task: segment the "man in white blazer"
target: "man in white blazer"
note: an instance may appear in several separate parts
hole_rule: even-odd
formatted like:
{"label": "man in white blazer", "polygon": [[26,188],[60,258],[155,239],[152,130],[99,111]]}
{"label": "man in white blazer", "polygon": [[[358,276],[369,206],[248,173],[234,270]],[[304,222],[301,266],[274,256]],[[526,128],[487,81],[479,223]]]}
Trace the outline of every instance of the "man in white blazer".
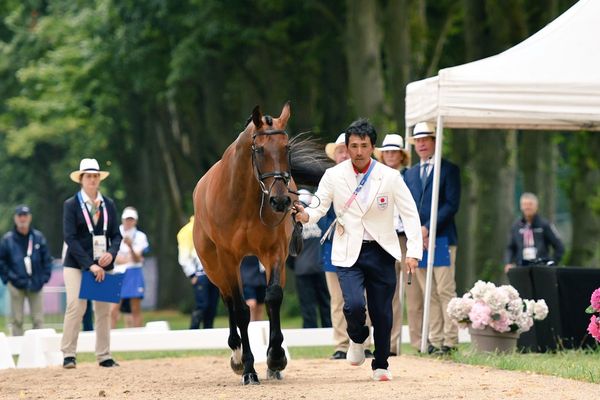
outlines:
{"label": "man in white blazer", "polygon": [[370,319],[374,328],[375,357],[372,362],[373,379],[377,381],[391,380],[392,376],[388,369],[388,360],[390,349],[390,335],[392,324],[392,301],[396,287],[395,261],[401,259],[402,255],[394,225],[394,205],[399,212],[405,227],[407,242],[406,264],[409,271],[415,272],[422,255],[422,243],[421,226],[417,209],[412,196],[399,173],[371,158],[377,138],[376,131],[367,120],[361,119],[352,123],[346,130],[346,143],[350,159],[328,169],[321,180],[316,195],[318,206],[306,209],[300,205],[296,205],[296,220],[305,223],[318,221],[327,211],[332,203],[338,219],[333,229],[332,264],[336,266],[344,300],[344,313],[348,326],[348,333],[351,340],[347,358],[352,365],[361,365],[365,360],[363,343],[370,332],[365,322],[366,301],[364,295],[366,289]]}

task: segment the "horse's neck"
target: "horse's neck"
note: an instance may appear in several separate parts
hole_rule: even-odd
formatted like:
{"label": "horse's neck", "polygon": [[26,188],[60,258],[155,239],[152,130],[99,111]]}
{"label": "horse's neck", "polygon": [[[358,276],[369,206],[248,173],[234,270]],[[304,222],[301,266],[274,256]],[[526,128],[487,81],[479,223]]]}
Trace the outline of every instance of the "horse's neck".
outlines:
{"label": "horse's neck", "polygon": [[[252,138],[250,132],[244,131],[238,137],[226,152],[222,160],[225,175],[229,178],[228,183],[238,189],[245,188],[247,184],[253,187],[259,187],[254,175],[254,171],[252,161],[252,155],[251,148]],[[239,196],[239,191],[237,195]]]}

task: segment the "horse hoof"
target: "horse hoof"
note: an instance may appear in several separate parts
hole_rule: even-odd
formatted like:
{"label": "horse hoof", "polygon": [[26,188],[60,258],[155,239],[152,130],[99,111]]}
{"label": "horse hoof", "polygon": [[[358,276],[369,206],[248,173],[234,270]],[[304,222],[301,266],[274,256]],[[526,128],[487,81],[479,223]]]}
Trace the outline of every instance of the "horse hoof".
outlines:
{"label": "horse hoof", "polygon": [[233,357],[231,357],[230,362],[231,369],[232,369],[234,373],[238,375],[242,375],[244,368],[243,363],[241,362],[237,363],[235,362]]}
{"label": "horse hoof", "polygon": [[267,368],[267,379],[272,380],[282,380],[283,378],[283,373],[280,371],[271,370],[270,368]]}
{"label": "horse hoof", "polygon": [[287,365],[287,358],[283,349],[276,350],[272,348],[268,350],[267,359],[267,363],[268,369],[275,371],[280,371],[284,369]]}
{"label": "horse hoof", "polygon": [[243,375],[243,379],[242,381],[243,385],[259,385],[260,383],[257,375],[254,371],[253,373],[248,373]]}

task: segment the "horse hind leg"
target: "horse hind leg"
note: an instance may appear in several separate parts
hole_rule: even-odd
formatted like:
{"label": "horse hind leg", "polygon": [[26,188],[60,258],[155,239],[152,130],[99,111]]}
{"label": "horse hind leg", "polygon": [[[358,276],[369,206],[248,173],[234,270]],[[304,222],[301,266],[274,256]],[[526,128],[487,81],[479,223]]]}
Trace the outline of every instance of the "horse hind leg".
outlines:
{"label": "horse hind leg", "polygon": [[283,290],[279,283],[278,277],[275,277],[267,289],[265,300],[270,321],[270,331],[269,344],[267,352],[267,377],[270,379],[282,379],[281,371],[287,366],[287,358],[284,349],[282,348],[283,336],[281,331],[280,310],[283,298]]}

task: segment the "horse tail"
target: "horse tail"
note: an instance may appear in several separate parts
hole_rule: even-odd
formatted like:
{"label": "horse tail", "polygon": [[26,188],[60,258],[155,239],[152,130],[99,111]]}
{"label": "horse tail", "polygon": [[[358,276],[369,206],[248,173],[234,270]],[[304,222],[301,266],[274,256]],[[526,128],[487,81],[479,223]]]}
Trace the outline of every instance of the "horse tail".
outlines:
{"label": "horse tail", "polygon": [[315,139],[301,134],[290,139],[291,167],[291,174],[297,185],[311,186],[313,187],[317,186],[326,169],[334,166],[334,162],[327,157],[324,150],[324,146]]}

